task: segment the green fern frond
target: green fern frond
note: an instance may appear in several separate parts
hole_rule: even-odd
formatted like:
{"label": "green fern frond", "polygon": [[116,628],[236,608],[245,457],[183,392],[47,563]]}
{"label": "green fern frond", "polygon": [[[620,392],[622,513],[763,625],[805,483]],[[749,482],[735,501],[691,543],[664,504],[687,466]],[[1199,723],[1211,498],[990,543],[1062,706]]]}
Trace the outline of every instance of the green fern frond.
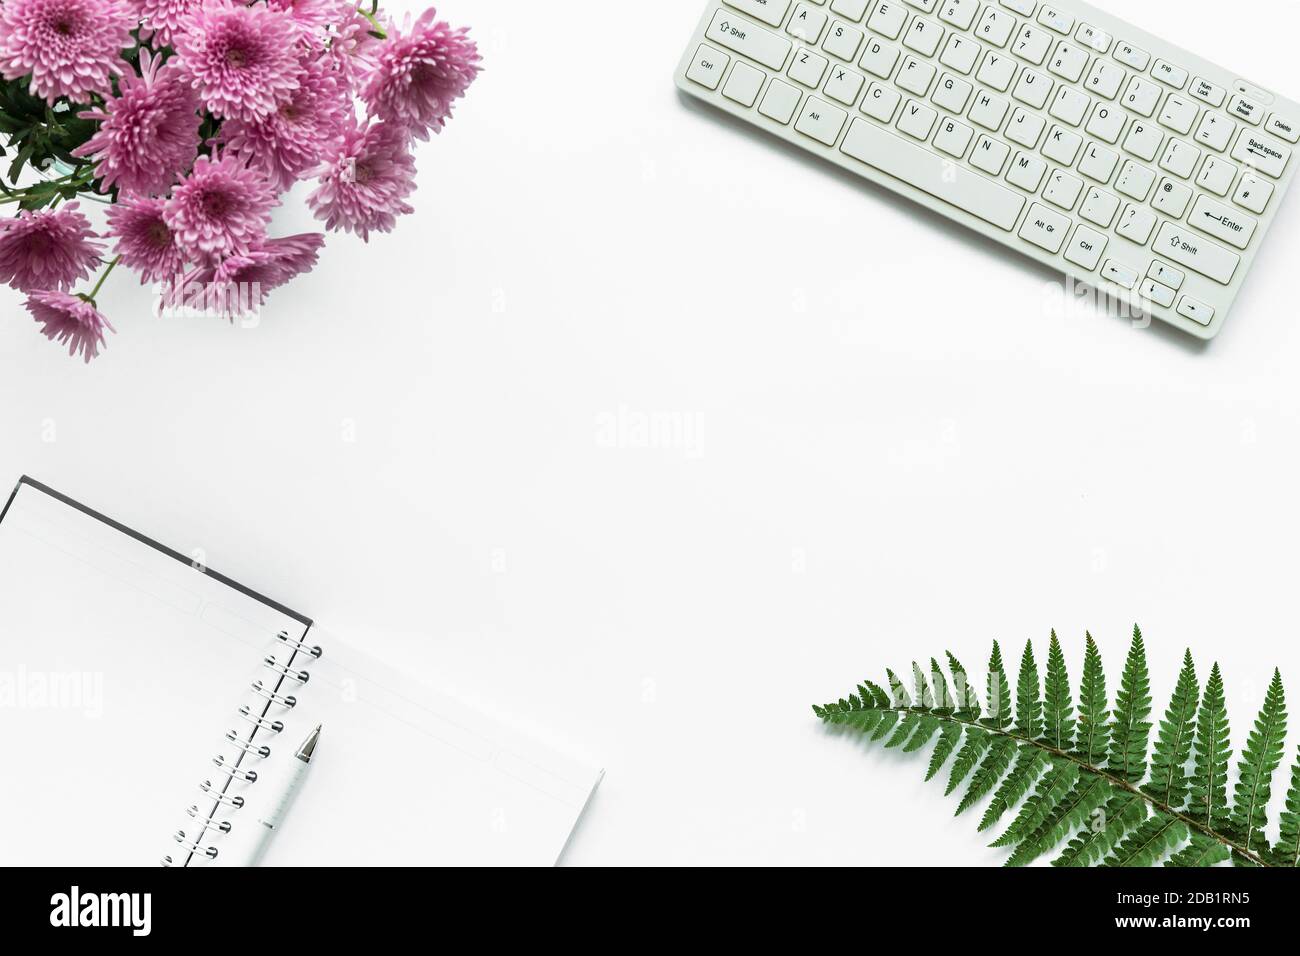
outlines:
{"label": "green fern frond", "polygon": [[[1240,759],[1238,780],[1235,790],[1231,826],[1246,847],[1264,854],[1270,852],[1262,830],[1266,824],[1266,806],[1271,797],[1272,776],[1282,761],[1286,726],[1285,695],[1279,671],[1275,670],[1262,708]],[[1234,862],[1249,863],[1236,853]]]}
{"label": "green fern frond", "polygon": [[1293,867],[1300,866],[1300,749],[1298,749],[1296,762],[1293,766],[1290,786],[1285,803],[1285,809],[1280,815],[1279,841],[1274,849],[1273,860],[1275,865]]}
{"label": "green fern frond", "polygon": [[812,708],[818,718],[912,753],[934,741],[926,775],[928,781],[950,762],[946,793],[965,787],[955,811],[957,815],[989,798],[977,828],[984,831],[1016,811],[993,847],[1010,847],[1008,865],[1024,865],[1059,848],[1056,866],[1208,866],[1230,858],[1240,865],[1300,866],[1300,754],[1293,768],[1275,846],[1264,835],[1274,773],[1282,762],[1287,717],[1281,674],[1276,672],[1238,765],[1238,781],[1229,802],[1226,779],[1231,752],[1223,679],[1216,663],[1201,692],[1191,652],[1186,651],[1177,682],[1152,744],[1152,698],[1143,637],[1135,626],[1112,711],[1100,651],[1090,634],[1085,636],[1084,660],[1077,698],[1073,695],[1062,646],[1052,631],[1042,683],[1031,643],[1022,652],[1013,698],[998,642],[993,643],[983,701],[957,658],[946,652],[947,675],[937,659],[912,664],[911,692],[891,669],[886,671],[886,687],[863,680],[847,698]]}

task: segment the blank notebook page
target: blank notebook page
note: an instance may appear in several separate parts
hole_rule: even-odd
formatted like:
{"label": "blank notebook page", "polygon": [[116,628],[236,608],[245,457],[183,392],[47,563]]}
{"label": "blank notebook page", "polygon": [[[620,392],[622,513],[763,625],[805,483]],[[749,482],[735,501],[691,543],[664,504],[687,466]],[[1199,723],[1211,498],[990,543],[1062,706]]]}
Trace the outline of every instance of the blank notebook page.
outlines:
{"label": "blank notebook page", "polygon": [[[0,522],[0,729],[7,769],[0,777],[0,864],[156,865],[165,853],[176,863],[211,865],[238,862],[284,762],[316,723],[324,726],[306,782],[264,860],[265,864],[548,864],[554,863],[600,776],[599,770],[430,689],[334,639],[321,638],[306,618],[246,591],[24,480]],[[298,698],[295,708],[270,708],[284,730],[256,738],[273,749],[270,757],[244,759],[260,780],[227,785],[227,794],[244,796],[243,808],[219,807],[212,820],[231,823],[229,834],[202,831],[202,845],[217,848],[216,859],[188,853],[171,837],[179,829],[191,837],[201,832],[185,809],[194,805],[205,818],[214,804],[198,784],[226,782],[212,758],[237,756],[224,733],[241,726],[239,707],[264,705],[250,684],[276,678],[261,662],[269,654],[287,655],[276,634],[324,646],[324,656],[310,663],[307,684],[280,688]]]}

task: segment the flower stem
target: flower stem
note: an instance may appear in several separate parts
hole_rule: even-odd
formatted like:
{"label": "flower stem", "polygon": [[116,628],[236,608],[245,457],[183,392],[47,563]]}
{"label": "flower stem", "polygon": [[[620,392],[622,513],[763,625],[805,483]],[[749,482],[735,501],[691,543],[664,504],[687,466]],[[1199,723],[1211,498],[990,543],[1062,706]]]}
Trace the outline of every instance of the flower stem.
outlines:
{"label": "flower stem", "polygon": [[120,261],[122,257],[118,255],[111,260],[106,268],[87,297],[91,304],[95,304],[94,300],[109,275]]}
{"label": "flower stem", "polygon": [[374,14],[378,7],[377,2],[372,11],[368,12],[358,7],[358,12],[370,22],[373,28],[372,32],[377,38],[382,40],[387,38],[387,33],[382,27]]}

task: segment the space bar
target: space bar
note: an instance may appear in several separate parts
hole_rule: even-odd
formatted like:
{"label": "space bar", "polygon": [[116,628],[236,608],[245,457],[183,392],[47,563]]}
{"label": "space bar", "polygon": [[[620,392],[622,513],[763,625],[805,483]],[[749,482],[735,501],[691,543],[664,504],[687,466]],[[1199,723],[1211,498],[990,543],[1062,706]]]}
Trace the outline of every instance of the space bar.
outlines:
{"label": "space bar", "polygon": [[840,148],[847,155],[1009,232],[1018,220],[1025,201],[1023,197],[950,160],[910,143],[860,118],[855,119]]}

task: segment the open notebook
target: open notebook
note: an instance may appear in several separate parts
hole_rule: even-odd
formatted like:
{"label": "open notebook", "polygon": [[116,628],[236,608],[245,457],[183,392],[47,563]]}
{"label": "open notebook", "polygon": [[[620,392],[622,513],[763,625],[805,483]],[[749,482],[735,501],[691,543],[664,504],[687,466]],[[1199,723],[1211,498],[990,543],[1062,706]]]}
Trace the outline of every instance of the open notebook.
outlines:
{"label": "open notebook", "polygon": [[318,723],[324,726],[307,780],[262,862],[268,865],[361,864],[554,864],[601,775],[598,770],[444,695],[436,693],[343,643],[322,638],[309,620],[24,477],[0,517],[0,731],[5,767],[0,776],[0,864],[69,865],[219,865],[243,860],[257,820],[292,752]]}

